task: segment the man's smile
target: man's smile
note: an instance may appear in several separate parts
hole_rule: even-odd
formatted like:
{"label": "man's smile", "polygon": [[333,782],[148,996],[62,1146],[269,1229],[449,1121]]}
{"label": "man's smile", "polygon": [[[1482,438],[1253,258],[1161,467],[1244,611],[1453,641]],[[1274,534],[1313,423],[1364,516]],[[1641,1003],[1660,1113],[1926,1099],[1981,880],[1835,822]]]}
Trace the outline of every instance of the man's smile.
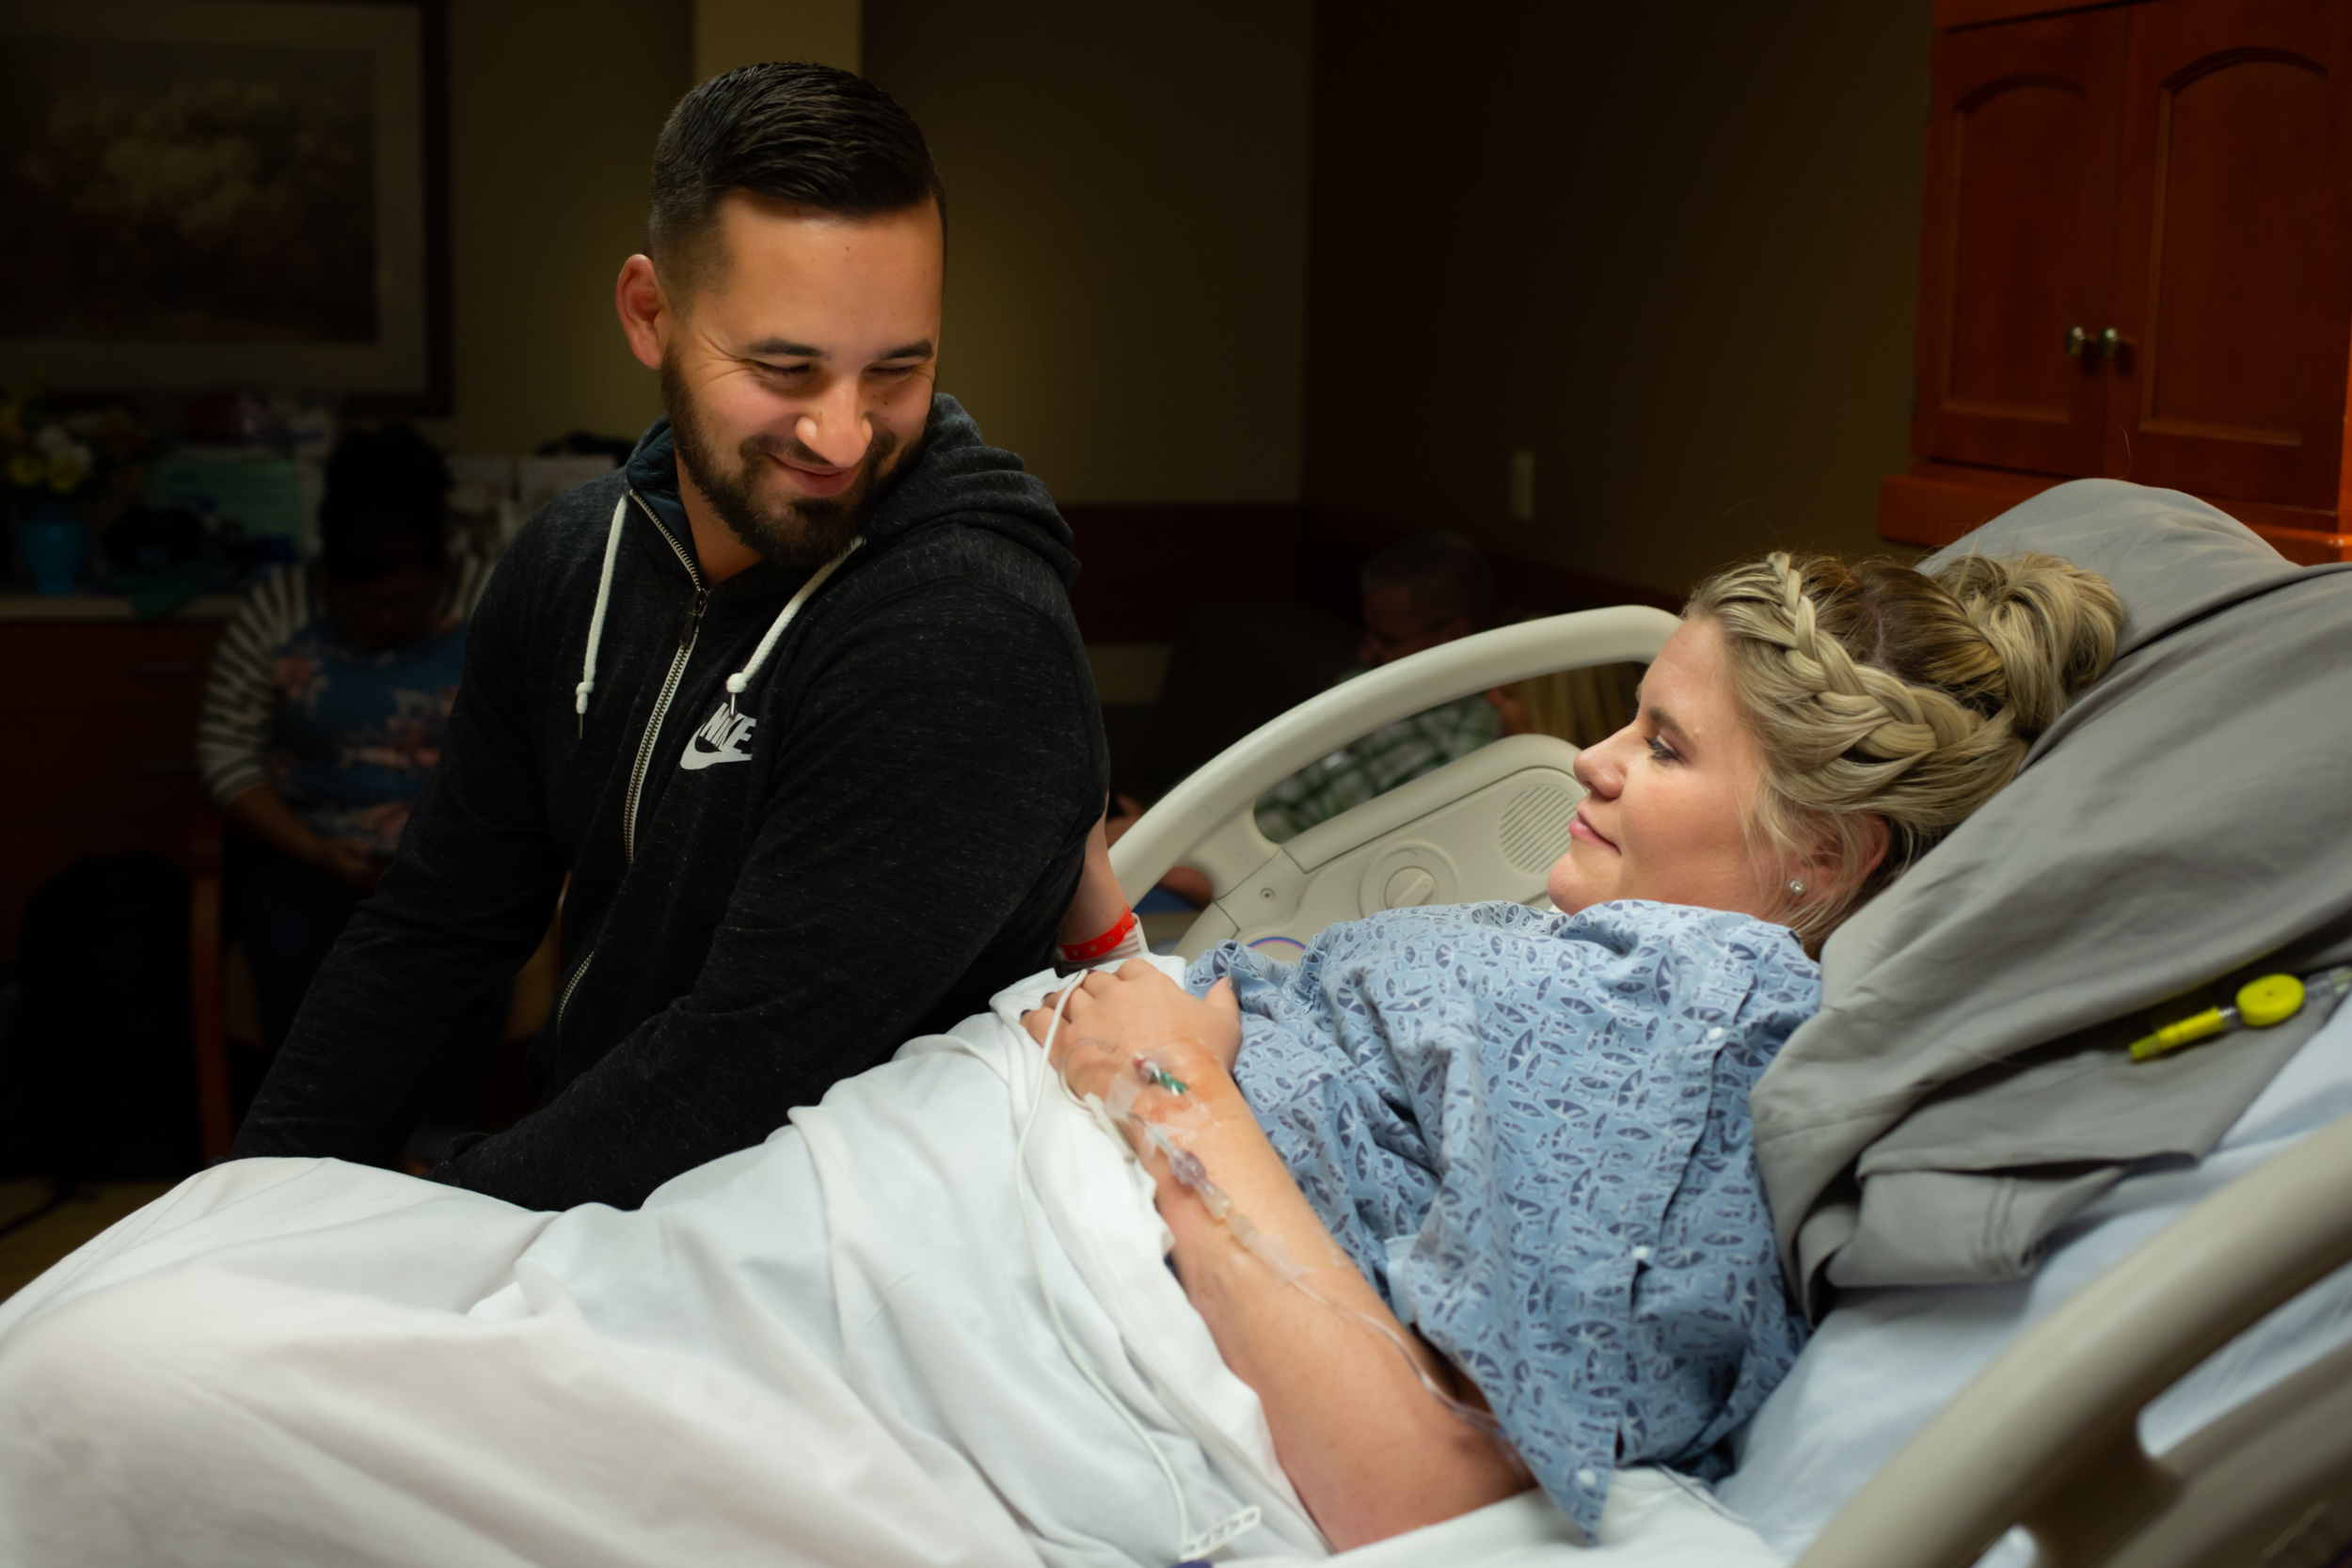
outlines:
{"label": "man's smile", "polygon": [[785,457],[772,457],[772,461],[784,471],[789,483],[804,495],[816,499],[829,498],[839,494],[852,483],[862,470],[862,464],[833,469],[813,468]]}

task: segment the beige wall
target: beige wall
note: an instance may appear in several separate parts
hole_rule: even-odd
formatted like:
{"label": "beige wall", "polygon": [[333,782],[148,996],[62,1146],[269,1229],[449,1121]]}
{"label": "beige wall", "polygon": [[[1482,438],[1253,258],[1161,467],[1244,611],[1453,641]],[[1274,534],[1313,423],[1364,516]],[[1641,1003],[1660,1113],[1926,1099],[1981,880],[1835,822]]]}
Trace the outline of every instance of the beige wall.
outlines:
{"label": "beige wall", "polygon": [[942,387],[965,402],[993,441],[1018,451],[1065,502],[1286,502],[1299,498],[1311,8],[1308,0],[1206,0],[1185,7],[1109,5],[1091,0],[866,0],[865,69],[922,123],[948,188],[950,225]]}
{"label": "beige wall", "polygon": [[861,0],[693,0],[693,74],[696,81],[745,65],[778,60],[810,61],[857,72],[861,64]]}
{"label": "beige wall", "polygon": [[632,436],[660,412],[657,378],[630,356],[614,317],[611,294],[621,261],[640,245],[653,140],[671,107],[691,83],[692,0],[465,0],[450,7],[453,391],[453,417],[419,423],[438,441],[464,452],[520,452],[575,428]]}
{"label": "beige wall", "polygon": [[[1776,545],[1874,551],[1875,479],[1905,463],[1928,48],[1926,0],[1795,0],[1778,6],[1563,7],[1545,0],[1430,10],[1366,1],[1320,8],[1305,483],[1309,502],[1397,525],[1451,526],[1534,559],[1677,593],[1717,562]],[[1507,517],[1508,452],[1537,454],[1534,522]]]}

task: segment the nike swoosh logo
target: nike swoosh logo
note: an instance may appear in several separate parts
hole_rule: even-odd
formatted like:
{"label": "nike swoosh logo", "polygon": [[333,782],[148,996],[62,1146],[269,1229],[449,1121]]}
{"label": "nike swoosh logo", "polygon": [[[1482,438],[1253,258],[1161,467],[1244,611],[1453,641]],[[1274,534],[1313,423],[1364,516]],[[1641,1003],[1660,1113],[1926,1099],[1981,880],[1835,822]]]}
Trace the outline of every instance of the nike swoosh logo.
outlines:
{"label": "nike swoosh logo", "polygon": [[681,753],[679,766],[686,770],[699,770],[721,763],[744,762],[751,760],[748,753],[739,751],[703,750],[705,743],[699,735],[691,739],[688,748]]}

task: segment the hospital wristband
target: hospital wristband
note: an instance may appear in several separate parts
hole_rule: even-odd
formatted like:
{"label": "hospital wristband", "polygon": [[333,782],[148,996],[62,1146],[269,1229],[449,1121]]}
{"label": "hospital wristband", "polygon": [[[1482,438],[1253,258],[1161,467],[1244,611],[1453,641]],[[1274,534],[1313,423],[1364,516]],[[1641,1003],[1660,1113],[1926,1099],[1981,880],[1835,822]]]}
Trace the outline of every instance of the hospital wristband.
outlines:
{"label": "hospital wristband", "polygon": [[1057,945],[1057,956],[1064,964],[1075,966],[1089,963],[1119,949],[1138,925],[1138,918],[1130,907],[1110,928],[1097,936],[1078,943]]}

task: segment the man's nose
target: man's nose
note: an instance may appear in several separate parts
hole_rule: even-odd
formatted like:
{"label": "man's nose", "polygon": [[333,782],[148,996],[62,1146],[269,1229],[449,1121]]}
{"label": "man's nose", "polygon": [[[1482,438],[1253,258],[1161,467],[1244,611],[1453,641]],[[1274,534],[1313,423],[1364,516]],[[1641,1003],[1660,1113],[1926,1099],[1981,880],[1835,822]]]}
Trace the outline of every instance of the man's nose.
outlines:
{"label": "man's nose", "polygon": [[873,439],[872,417],[860,406],[854,378],[843,377],[796,420],[794,433],[797,439],[822,461],[837,468],[852,467],[863,459]]}

